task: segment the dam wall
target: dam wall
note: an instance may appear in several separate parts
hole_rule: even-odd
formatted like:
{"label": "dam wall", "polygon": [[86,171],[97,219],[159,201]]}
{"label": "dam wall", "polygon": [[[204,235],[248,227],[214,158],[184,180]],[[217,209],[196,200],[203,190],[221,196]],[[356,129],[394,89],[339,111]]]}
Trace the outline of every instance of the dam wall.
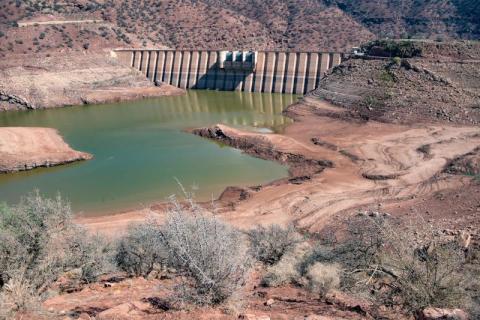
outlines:
{"label": "dam wall", "polygon": [[113,51],[120,63],[141,71],[146,77],[155,82],[162,82],[185,89],[204,89],[232,91],[290,93],[303,94],[317,87],[320,80],[327,70],[341,63],[344,54],[335,52],[288,52],[266,51],[204,51],[120,49]]}

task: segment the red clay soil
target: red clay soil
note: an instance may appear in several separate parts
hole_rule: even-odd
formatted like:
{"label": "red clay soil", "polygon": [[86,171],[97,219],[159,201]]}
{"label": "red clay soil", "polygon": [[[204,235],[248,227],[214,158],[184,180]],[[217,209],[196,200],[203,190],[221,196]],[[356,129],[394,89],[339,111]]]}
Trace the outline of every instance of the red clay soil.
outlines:
{"label": "red clay soil", "polygon": [[[466,175],[447,175],[439,177],[451,161],[474,151],[480,144],[480,128],[472,126],[454,126],[442,124],[422,125],[398,125],[349,119],[348,111],[333,106],[314,98],[305,98],[300,103],[290,106],[286,112],[296,121],[282,134],[267,134],[247,132],[220,125],[193,131],[199,134],[245,150],[248,154],[289,164],[292,168],[291,177],[265,185],[229,192],[220,201],[224,206],[221,217],[239,227],[247,228],[256,224],[293,223],[298,227],[314,232],[321,230],[334,214],[366,205],[397,201],[425,196],[447,189],[464,188],[470,184],[472,179]],[[113,216],[83,219],[79,217],[79,222],[84,223],[93,230],[114,234],[123,229],[133,219],[138,220],[146,214],[136,211]],[[164,216],[164,205],[150,207],[158,216]],[[295,170],[302,161],[308,165],[306,171]],[[428,155],[424,154],[427,147]]]}
{"label": "red clay soil", "polygon": [[32,169],[38,167],[47,167],[69,163],[84,160],[91,159],[92,155],[86,153],[73,150],[63,139],[56,130],[48,128],[22,127],[0,127],[0,173],[20,171]]}
{"label": "red clay soil", "polygon": [[180,319],[184,320],[195,319],[205,320],[210,319],[276,319],[280,320],[307,319],[337,320],[346,319],[356,320],[371,319],[367,314],[369,309],[367,303],[361,300],[350,298],[338,292],[333,293],[322,299],[299,288],[292,286],[286,286],[275,288],[265,288],[258,285],[260,279],[258,272],[254,272],[238,300],[227,303],[218,308],[187,306],[172,301],[172,294],[179,279],[169,277],[165,279],[124,278],[120,275],[105,279],[97,283],[78,288],[79,291],[52,297],[43,304],[47,312],[44,317],[36,315],[31,319],[55,319],[55,313],[62,313],[57,318],[61,319],[67,317],[85,319],[118,320],[131,319]]}
{"label": "red clay soil", "polygon": [[[480,139],[480,127],[440,123],[399,125],[351,118],[348,110],[339,108],[311,97],[306,97],[285,112],[296,121],[281,134],[248,132],[221,125],[193,130],[197,134],[241,149],[252,155],[290,165],[290,177],[267,185],[248,188],[228,188],[217,202],[222,206],[218,216],[240,228],[249,228],[257,224],[281,224],[294,223],[297,227],[320,235],[343,224],[344,219],[360,210],[380,205],[383,210],[407,222],[412,218],[420,217],[429,223],[440,225],[448,235],[464,229],[478,242],[480,196],[477,174]],[[368,308],[363,302],[340,294],[323,301],[296,287],[261,288],[257,277],[248,281],[243,299],[244,309],[236,314],[236,305],[226,305],[216,309],[174,306],[168,311],[163,299],[168,298],[174,287],[175,279],[152,280],[128,279],[112,284],[102,282],[88,286],[80,291],[53,297],[45,302],[47,309],[83,319],[95,316],[99,319],[240,319],[291,319],[369,319],[365,312]],[[77,218],[91,230],[115,237],[123,232],[129,223],[143,220],[147,214],[154,214],[160,218],[165,217],[165,204],[159,204],[146,209],[105,217]],[[400,319],[397,314],[390,319]],[[273,298],[273,305],[266,302]]]}

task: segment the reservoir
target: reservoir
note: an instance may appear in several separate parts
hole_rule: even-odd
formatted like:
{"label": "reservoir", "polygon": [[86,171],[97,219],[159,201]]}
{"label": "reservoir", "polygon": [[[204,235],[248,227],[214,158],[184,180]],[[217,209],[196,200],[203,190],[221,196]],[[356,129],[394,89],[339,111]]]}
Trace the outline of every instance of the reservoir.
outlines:
{"label": "reservoir", "polygon": [[94,154],[92,160],[50,168],[41,168],[26,172],[0,175],[0,202],[15,203],[24,195],[35,189],[48,196],[55,196],[58,192],[70,201],[76,213],[87,215],[102,214],[142,207],[152,203],[165,200],[172,194],[181,194],[177,180],[188,190],[194,192],[196,200],[206,200],[218,197],[226,186],[253,186],[288,176],[287,168],[276,163],[251,157],[238,150],[198,137],[185,131],[186,129],[213,125],[219,123],[250,130],[279,132],[292,121],[281,114],[282,110],[298,98],[294,95],[240,92],[188,91],[185,95],[142,100],[138,101],[19,112],[0,112],[0,126],[32,126],[56,128],[72,148]]}

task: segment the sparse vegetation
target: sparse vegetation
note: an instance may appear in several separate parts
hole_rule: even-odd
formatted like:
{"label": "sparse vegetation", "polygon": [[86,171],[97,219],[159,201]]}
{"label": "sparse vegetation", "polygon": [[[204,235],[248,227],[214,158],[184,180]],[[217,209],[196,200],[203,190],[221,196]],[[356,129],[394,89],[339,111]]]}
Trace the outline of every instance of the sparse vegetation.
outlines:
{"label": "sparse vegetation", "polygon": [[44,198],[36,191],[23,199],[18,205],[11,207],[4,206],[0,208],[0,316],[8,317],[12,313],[22,310],[35,308],[35,302],[39,300],[41,296],[64,272],[75,269],[80,270],[79,275],[81,281],[89,282],[108,269],[108,247],[104,245],[100,238],[87,236],[81,228],[73,223],[71,210],[69,204],[59,197],[52,199]]}
{"label": "sparse vegetation", "polygon": [[166,263],[167,255],[167,251],[162,236],[161,229],[155,224],[150,222],[146,222],[139,225],[134,225],[130,226],[125,236],[121,237],[118,241],[116,248],[115,260],[119,269],[124,271],[131,276],[140,276],[147,277],[153,271],[155,267]]}
{"label": "sparse vegetation", "polygon": [[479,276],[471,273],[470,262],[466,258],[464,249],[457,241],[442,239],[441,234],[433,228],[418,223],[415,227],[400,231],[395,227],[387,216],[359,216],[350,221],[348,239],[335,248],[318,246],[302,264],[300,268],[304,272],[317,262],[326,263],[339,263],[344,271],[341,277],[341,285],[344,290],[370,292],[374,301],[380,305],[385,305],[392,308],[399,307],[405,311],[413,313],[429,306],[440,307],[464,307],[468,302],[468,282]]}
{"label": "sparse vegetation", "polygon": [[226,300],[242,286],[248,271],[250,263],[246,248],[240,232],[214,217],[210,217],[197,205],[193,201],[189,201],[190,205],[186,208],[177,201],[173,200],[168,219],[163,228],[163,238],[169,251],[171,265],[178,269],[186,276],[186,281],[178,288],[183,301],[192,301],[199,304],[217,304]]}
{"label": "sparse vegetation", "polygon": [[85,283],[96,281],[98,276],[112,269],[111,260],[115,261],[117,267],[128,275],[148,277],[155,269],[174,269],[180,282],[175,291],[180,301],[206,305],[217,305],[226,301],[236,294],[244,284],[251,265],[250,254],[266,266],[262,282],[264,286],[277,286],[291,284],[304,287],[324,299],[331,290],[341,290],[369,297],[375,304],[412,314],[430,306],[436,307],[469,308],[475,313],[476,288],[480,287],[478,277],[480,269],[477,252],[466,252],[465,243],[444,236],[438,230],[423,222],[416,223],[415,228],[396,226],[389,215],[378,212],[361,213],[349,220],[342,241],[319,242],[312,244],[301,237],[292,226],[285,228],[275,225],[266,227],[258,226],[244,234],[214,217],[190,199],[182,203],[173,198],[166,223],[160,223],[152,217],[142,224],[130,226],[125,235],[112,247],[99,237],[86,235],[81,228],[73,223],[70,205],[60,198],[45,199],[36,192],[27,196],[15,207],[0,207],[0,317],[9,317],[19,311],[37,309],[45,291],[62,275],[75,274],[78,281]]}
{"label": "sparse vegetation", "polygon": [[272,265],[277,263],[285,254],[294,249],[294,248],[302,239],[300,235],[296,232],[294,227],[291,225],[285,228],[278,225],[271,225],[267,227],[259,226],[247,232],[250,243],[250,254],[256,259],[267,265]]}

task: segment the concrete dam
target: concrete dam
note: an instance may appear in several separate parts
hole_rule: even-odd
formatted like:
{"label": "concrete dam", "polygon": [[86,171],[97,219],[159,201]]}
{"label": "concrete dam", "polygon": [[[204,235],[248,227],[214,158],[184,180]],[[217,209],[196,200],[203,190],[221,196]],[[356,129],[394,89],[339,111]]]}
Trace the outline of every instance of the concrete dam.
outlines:
{"label": "concrete dam", "polygon": [[317,87],[320,80],[327,70],[341,63],[344,54],[335,52],[287,52],[265,51],[208,51],[162,50],[119,49],[114,51],[114,55],[118,58],[119,62],[139,70],[148,78],[155,82],[162,82],[185,89],[208,89],[215,90],[278,93],[288,93],[303,94]]}

